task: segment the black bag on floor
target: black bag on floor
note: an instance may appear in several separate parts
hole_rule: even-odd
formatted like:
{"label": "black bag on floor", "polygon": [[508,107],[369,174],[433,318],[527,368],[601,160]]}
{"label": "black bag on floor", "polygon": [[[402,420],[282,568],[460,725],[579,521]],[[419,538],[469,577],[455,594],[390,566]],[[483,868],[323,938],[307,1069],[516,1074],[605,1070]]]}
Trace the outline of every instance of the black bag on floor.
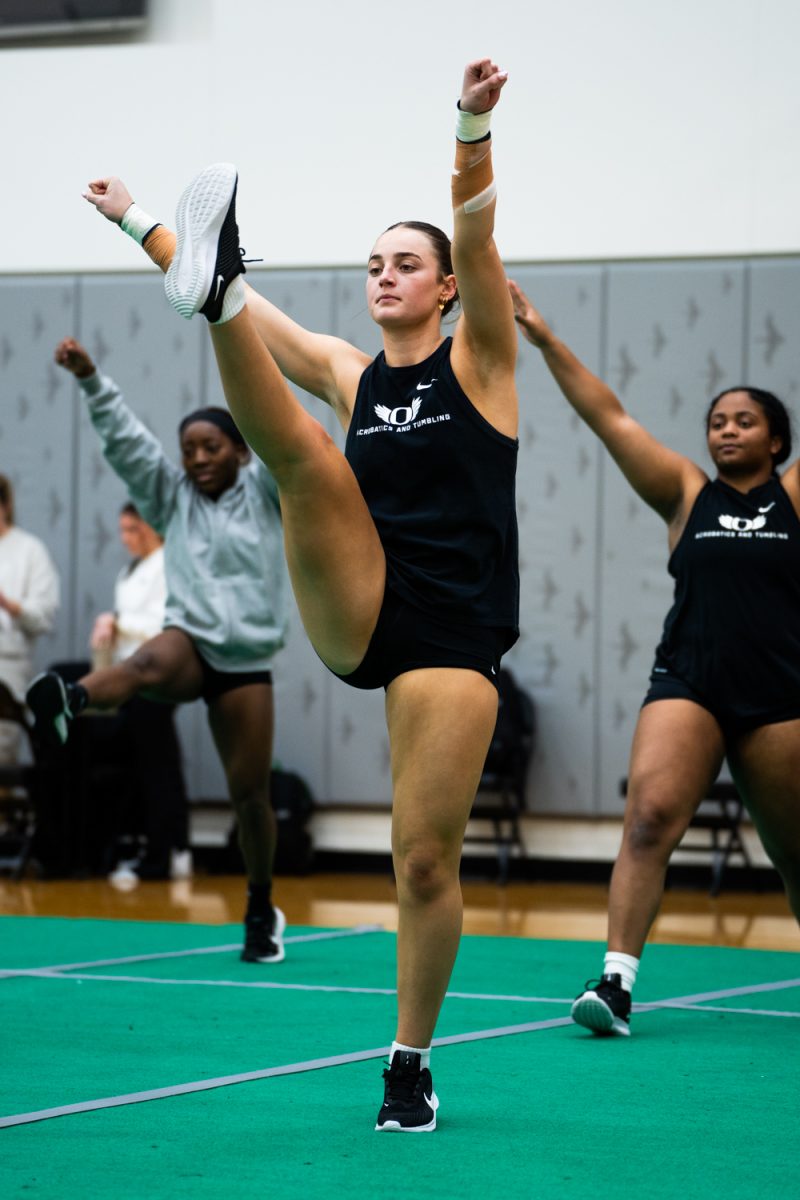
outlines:
{"label": "black bag on floor", "polygon": [[277,845],[274,870],[278,874],[306,875],[311,868],[313,856],[312,839],[307,827],[314,807],[312,795],[305,781],[298,774],[274,768],[271,774],[271,802],[276,815],[278,827]]}

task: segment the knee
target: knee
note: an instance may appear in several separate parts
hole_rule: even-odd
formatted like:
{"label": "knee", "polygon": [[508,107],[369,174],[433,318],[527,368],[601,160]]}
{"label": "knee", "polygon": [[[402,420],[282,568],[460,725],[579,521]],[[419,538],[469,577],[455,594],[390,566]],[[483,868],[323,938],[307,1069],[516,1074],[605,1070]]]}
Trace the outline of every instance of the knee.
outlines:
{"label": "knee", "polygon": [[226,767],[226,777],[231,801],[239,817],[249,812],[259,811],[269,806],[268,773],[255,773],[250,764],[243,762],[234,762]]}
{"label": "knee", "polygon": [[152,687],[158,684],[163,679],[163,673],[157,654],[156,656],[146,643],[134,652],[122,665],[135,675],[139,687]]}
{"label": "knee", "polygon": [[682,837],[686,824],[661,792],[644,786],[640,789],[632,791],[625,823],[625,841],[630,851],[637,856],[670,854]]}
{"label": "knee", "polygon": [[457,864],[454,870],[444,850],[427,845],[414,847],[395,855],[395,873],[399,895],[416,902],[428,903],[436,899],[458,876]]}

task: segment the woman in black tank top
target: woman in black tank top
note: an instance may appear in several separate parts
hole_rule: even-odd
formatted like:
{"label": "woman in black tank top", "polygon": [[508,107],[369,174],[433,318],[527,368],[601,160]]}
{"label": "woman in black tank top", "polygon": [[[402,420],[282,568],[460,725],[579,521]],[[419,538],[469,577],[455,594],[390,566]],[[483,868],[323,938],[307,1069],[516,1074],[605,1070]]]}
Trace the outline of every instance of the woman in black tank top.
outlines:
{"label": "woman in black tank top", "polygon": [[[393,853],[400,911],[398,933],[398,1027],[376,1129],[425,1131],[436,1127],[436,1106],[428,1066],[431,1038],[455,959],[461,928],[459,872],[462,839],[495,725],[499,656],[517,635],[517,578],[514,503],[517,415],[514,372],[518,342],[502,264],[493,239],[495,201],[488,124],[507,77],[489,58],[467,65],[459,103],[453,195],[454,243],[432,226],[413,221],[391,226],[378,238],[369,255],[366,284],[368,310],[383,333],[383,352],[376,360],[338,338],[308,332],[244,284],[234,211],[236,175],[228,163],[208,168],[187,189],[178,205],[178,240],[136,207],[119,179],[96,180],[86,196],[104,216],[121,223],[167,273],[167,296],[182,315],[206,314],[225,392],[238,426],[272,473],[279,487],[289,570],[304,625],[317,653],[332,670],[359,686],[385,686],[393,784]],[[349,434],[347,458],[292,394],[283,376],[331,405]],[[460,297],[462,312],[451,341],[442,337],[441,321]],[[396,153],[404,158],[414,150],[411,135]]]}
{"label": "woman in black tank top", "polygon": [[793,913],[800,921],[800,463],[794,462],[779,478],[776,470],[791,454],[790,422],[785,408],[773,394],[749,387],[730,388],[712,401],[707,414],[707,447],[717,473],[714,480],[692,462],[657,442],[623,409],[617,397],[556,338],[516,284],[510,283],[516,318],[525,337],[537,347],[567,400],[604,443],[634,489],[666,521],[675,596],[658,649],[650,688],[640,715],[631,752],[623,840],[611,881],[607,954],[601,981],[581,994],[573,1005],[574,1020],[598,1033],[629,1034],[630,994],[645,941],[660,904],[668,861],[727,756],[731,772],[769,855],[781,875]]}

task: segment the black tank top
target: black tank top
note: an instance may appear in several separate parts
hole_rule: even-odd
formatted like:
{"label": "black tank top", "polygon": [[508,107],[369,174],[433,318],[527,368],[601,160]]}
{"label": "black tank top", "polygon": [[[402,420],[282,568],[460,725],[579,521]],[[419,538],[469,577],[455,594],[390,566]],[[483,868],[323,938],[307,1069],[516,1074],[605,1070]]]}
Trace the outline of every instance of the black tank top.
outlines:
{"label": "black tank top", "polygon": [[494,429],[473,406],[455,378],[450,362],[452,339],[448,338],[425,361],[408,367],[388,367],[382,351],[362,374],[344,450],[373,518],[386,554],[388,583],[405,601],[432,614],[470,624],[509,628],[509,646],[518,636],[519,591],[518,544],[515,502],[515,477],[518,442]]}
{"label": "black tank top", "polygon": [[702,697],[725,702],[734,698],[755,712],[800,700],[800,524],[789,496],[776,476],[744,495],[718,479],[707,483],[696,500],[685,529],[668,563],[676,582],[674,603],[666,619],[661,642],[658,648],[654,676],[668,670],[694,687]]}

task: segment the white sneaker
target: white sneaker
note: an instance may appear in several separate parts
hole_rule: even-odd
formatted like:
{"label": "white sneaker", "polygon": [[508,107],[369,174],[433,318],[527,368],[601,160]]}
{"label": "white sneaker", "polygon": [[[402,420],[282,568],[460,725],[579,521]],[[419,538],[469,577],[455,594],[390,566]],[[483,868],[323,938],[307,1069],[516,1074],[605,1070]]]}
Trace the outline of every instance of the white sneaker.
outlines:
{"label": "white sneaker", "polygon": [[108,879],[112,885],[121,890],[130,890],[134,888],[139,884],[140,880],[135,868],[138,864],[138,859],[124,860],[119,862],[113,871],[109,874]]}
{"label": "white sneaker", "polygon": [[172,850],[170,860],[170,880],[180,880],[192,878],[193,866],[191,851],[187,849],[182,851]]}
{"label": "white sneaker", "polygon": [[205,168],[185,189],[179,200],[176,212],[177,243],[175,253],[165,279],[165,293],[170,304],[187,320],[199,311],[210,321],[219,321],[226,289],[233,279],[244,271],[235,214],[237,179],[236,167],[229,163],[218,163]]}

